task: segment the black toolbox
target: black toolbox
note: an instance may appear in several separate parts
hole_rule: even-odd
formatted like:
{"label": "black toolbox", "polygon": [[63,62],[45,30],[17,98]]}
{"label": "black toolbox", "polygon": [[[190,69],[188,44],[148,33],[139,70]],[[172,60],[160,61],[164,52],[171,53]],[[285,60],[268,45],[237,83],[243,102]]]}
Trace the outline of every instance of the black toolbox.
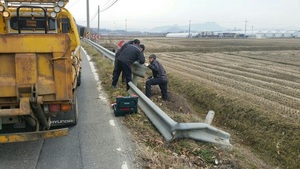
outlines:
{"label": "black toolbox", "polygon": [[117,117],[121,116],[125,116],[125,115],[133,113],[137,113],[138,99],[139,98],[135,95],[131,96],[119,96],[116,98],[116,102],[113,107],[114,111],[114,115]]}

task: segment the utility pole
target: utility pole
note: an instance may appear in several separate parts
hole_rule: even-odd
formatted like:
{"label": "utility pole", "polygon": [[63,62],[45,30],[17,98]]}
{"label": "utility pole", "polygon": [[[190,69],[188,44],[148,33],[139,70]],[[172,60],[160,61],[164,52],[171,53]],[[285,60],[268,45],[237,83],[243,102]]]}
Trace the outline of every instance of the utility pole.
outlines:
{"label": "utility pole", "polygon": [[125,32],[127,38],[127,17],[125,20]]}
{"label": "utility pole", "polygon": [[246,38],[246,35],[247,23],[249,21],[245,20],[245,33],[244,37]]}
{"label": "utility pole", "polygon": [[125,29],[127,33],[127,17],[125,20]]}
{"label": "utility pole", "polygon": [[100,6],[98,4],[98,35],[100,35]]}
{"label": "utility pole", "polygon": [[190,30],[191,24],[191,20],[189,20],[189,33],[188,38],[192,37],[191,36]]}
{"label": "utility pole", "polygon": [[87,0],[87,32],[90,33],[90,25],[89,12],[89,0]]}

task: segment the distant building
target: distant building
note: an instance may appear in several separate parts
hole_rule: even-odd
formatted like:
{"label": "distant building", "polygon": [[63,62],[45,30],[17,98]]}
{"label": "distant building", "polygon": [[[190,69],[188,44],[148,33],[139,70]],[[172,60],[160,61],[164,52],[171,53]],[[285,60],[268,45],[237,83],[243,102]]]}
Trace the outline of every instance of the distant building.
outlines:
{"label": "distant building", "polygon": [[274,38],[275,36],[276,31],[269,31],[265,33],[266,38]]}
{"label": "distant building", "polygon": [[291,38],[300,37],[300,31],[287,31],[281,30],[283,31],[260,31],[255,34],[255,37],[258,38]]}
{"label": "distant building", "polygon": [[286,38],[293,38],[294,37],[293,33],[296,31],[287,31],[283,32],[283,37]]}
{"label": "distant building", "polygon": [[260,31],[256,33],[255,36],[257,38],[266,38],[266,35],[267,31]]}
{"label": "distant building", "polygon": [[293,37],[298,38],[300,38],[300,31],[294,31],[293,33]]}
{"label": "distant building", "polygon": [[170,33],[166,34],[166,37],[173,38],[190,38],[188,37],[195,38],[300,38],[300,31],[296,31],[276,30],[269,30],[267,31],[250,31],[246,32],[246,36],[244,31],[204,31],[197,33],[192,33],[189,35],[190,34],[186,32],[182,33]]}
{"label": "distant building", "polygon": [[282,31],[278,31],[274,33],[274,37],[277,38],[283,38],[284,36]]}
{"label": "distant building", "polygon": [[198,33],[190,33],[192,34],[186,33],[169,33],[165,35],[167,36],[165,37],[174,38],[182,38],[197,37],[198,35]]}

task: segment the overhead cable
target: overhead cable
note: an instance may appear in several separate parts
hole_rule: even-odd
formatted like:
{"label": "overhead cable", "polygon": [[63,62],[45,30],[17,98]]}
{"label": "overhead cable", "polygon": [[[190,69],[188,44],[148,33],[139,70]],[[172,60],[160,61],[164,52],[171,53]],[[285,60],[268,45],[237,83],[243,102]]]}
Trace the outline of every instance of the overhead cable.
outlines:
{"label": "overhead cable", "polygon": [[100,10],[100,12],[103,12],[110,8],[111,6],[115,4],[118,0],[114,0],[113,2],[112,0],[112,4],[111,2],[106,8],[105,6],[103,10]]}

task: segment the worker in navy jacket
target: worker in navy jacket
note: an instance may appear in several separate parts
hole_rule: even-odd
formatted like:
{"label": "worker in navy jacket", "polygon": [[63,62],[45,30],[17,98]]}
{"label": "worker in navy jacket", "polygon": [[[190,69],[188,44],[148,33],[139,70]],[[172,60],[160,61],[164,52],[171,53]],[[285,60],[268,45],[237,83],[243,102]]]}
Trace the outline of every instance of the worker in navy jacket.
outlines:
{"label": "worker in navy jacket", "polygon": [[145,95],[149,98],[151,98],[151,85],[159,85],[160,89],[161,89],[162,99],[167,101],[169,98],[167,88],[168,79],[166,73],[165,69],[163,67],[156,59],[156,55],[152,54],[149,57],[149,63],[151,64],[145,63],[145,64],[148,68],[152,70],[152,72],[153,76],[149,77],[146,83]]}
{"label": "worker in navy jacket", "polygon": [[[115,57],[114,68],[113,73],[113,77],[116,77],[117,69],[118,65],[116,64],[118,64],[117,59],[122,51],[125,49],[128,44],[138,44],[138,45],[140,44],[140,40],[139,39],[135,39],[131,41],[129,41],[119,46],[120,49],[116,52]],[[123,73],[122,76],[122,82],[124,82],[125,77]]]}
{"label": "worker in navy jacket", "polygon": [[145,60],[144,53],[143,55],[143,50],[145,49],[144,45],[130,44],[128,44],[120,53],[118,57],[117,58],[117,64],[116,71],[113,77],[112,86],[114,88],[115,88],[121,72],[123,72],[123,73],[125,77],[127,86],[127,90],[129,89],[129,85],[128,84],[131,80],[131,65],[136,61],[137,61],[141,64],[144,64]]}

